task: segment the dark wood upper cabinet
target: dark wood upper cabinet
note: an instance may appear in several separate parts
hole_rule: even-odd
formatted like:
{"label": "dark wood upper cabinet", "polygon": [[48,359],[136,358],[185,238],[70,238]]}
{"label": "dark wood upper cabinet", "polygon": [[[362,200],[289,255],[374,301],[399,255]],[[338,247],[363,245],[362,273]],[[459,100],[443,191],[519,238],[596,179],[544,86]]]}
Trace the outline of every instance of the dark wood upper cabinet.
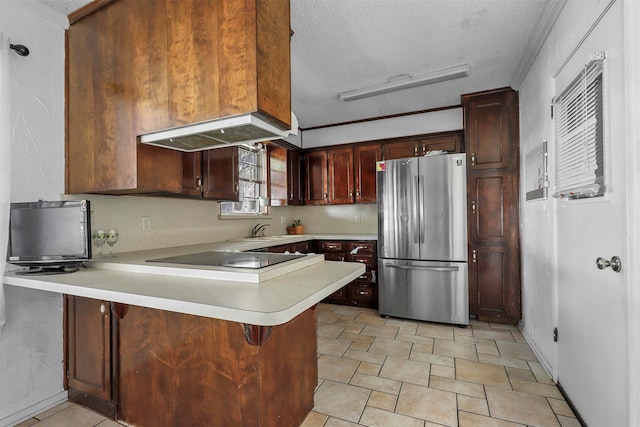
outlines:
{"label": "dark wood upper cabinet", "polygon": [[191,153],[183,153],[183,183],[181,193],[182,195],[194,197],[202,197],[203,179],[203,157],[202,152],[195,152]]}
{"label": "dark wood upper cabinet", "polygon": [[300,164],[301,159],[299,150],[293,149],[289,149],[275,145],[268,146],[269,178],[269,183],[268,187],[271,206],[302,205],[302,186],[300,173],[301,169]]}
{"label": "dark wood upper cabinet", "polygon": [[203,185],[203,198],[230,201],[235,201],[239,200],[239,196],[238,147],[233,146],[231,147],[219,148],[203,152],[203,166],[205,171]]}
{"label": "dark wood upper cabinet", "polygon": [[389,160],[401,158],[416,157],[425,155],[429,151],[442,150],[451,153],[457,153],[464,152],[464,144],[462,132],[452,132],[454,133],[438,134],[427,136],[420,136],[383,143],[384,159]]}
{"label": "dark wood upper cabinet", "polygon": [[467,147],[468,169],[473,170],[504,168],[509,166],[513,157],[512,136],[514,132],[518,133],[518,129],[513,129],[518,125],[517,116],[517,109],[514,113],[515,93],[501,92],[478,97],[465,98],[465,127],[467,138]]}
{"label": "dark wood upper cabinet", "polygon": [[181,152],[137,143],[138,136],[148,132],[250,112],[283,129],[289,128],[291,115],[290,92],[290,47],[289,0],[226,0],[179,2],[171,0],[146,1],[121,0],[104,3],[103,7],[73,23],[67,32],[66,115],[66,192],[71,193],[183,193],[183,156]]}
{"label": "dark wood upper cabinet", "polygon": [[376,162],[382,160],[382,144],[374,144],[372,145],[367,145],[354,148],[354,163],[355,185],[355,201],[358,203],[375,203],[377,198],[376,187]]}
{"label": "dark wood upper cabinet", "polygon": [[328,176],[329,198],[331,204],[348,204],[354,202],[354,182],[353,165],[353,149],[349,148],[343,148],[341,149],[333,149],[327,151],[328,161]]}
{"label": "dark wood upper cabinet", "polygon": [[305,174],[305,204],[316,205],[329,204],[328,191],[328,176],[327,155],[327,151],[306,152],[304,156]]}

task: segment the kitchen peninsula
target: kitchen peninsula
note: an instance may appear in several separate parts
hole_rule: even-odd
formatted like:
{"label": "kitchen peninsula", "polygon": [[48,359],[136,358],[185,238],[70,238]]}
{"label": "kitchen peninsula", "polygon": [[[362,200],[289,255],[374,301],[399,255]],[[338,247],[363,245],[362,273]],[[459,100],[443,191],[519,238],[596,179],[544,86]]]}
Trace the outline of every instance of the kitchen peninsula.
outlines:
{"label": "kitchen peninsula", "polygon": [[[254,249],[280,243],[276,238],[270,243],[258,240],[240,239],[236,241],[126,253],[113,258],[91,262],[86,270],[64,275],[18,275],[8,272],[4,278],[5,284],[67,294],[67,331],[70,398],[95,407],[113,417],[139,426],[178,425],[291,426],[300,424],[313,406],[313,393],[317,383],[317,303],[363,273],[366,269],[362,264],[325,261],[321,255],[311,255],[259,270],[263,276],[255,281],[243,280],[241,269],[146,263],[144,260],[207,251],[237,251]],[[88,346],[105,345],[109,361],[102,369],[82,365],[78,351],[96,351]],[[105,334],[81,320],[88,313],[93,313],[105,330]]]}

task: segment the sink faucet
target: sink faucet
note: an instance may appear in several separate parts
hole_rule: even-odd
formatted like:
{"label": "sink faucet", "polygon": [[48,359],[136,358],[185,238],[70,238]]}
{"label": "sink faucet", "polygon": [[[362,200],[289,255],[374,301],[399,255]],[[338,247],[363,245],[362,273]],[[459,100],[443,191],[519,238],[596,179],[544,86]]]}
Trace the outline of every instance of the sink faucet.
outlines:
{"label": "sink faucet", "polygon": [[264,230],[266,227],[272,225],[270,224],[257,224],[252,228],[251,233],[251,238],[257,237],[258,234],[261,230],[262,232],[262,236],[266,235],[265,234],[265,230]]}

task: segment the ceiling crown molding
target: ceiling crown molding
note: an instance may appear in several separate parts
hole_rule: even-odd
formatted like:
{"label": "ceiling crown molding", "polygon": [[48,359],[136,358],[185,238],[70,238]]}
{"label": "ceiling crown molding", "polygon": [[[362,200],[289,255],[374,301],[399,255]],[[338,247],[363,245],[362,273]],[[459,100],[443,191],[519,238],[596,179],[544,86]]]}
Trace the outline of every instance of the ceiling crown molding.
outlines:
{"label": "ceiling crown molding", "polygon": [[540,18],[537,23],[531,38],[530,38],[520,62],[512,80],[511,87],[518,90],[538,55],[552,28],[560,13],[568,0],[548,0]]}

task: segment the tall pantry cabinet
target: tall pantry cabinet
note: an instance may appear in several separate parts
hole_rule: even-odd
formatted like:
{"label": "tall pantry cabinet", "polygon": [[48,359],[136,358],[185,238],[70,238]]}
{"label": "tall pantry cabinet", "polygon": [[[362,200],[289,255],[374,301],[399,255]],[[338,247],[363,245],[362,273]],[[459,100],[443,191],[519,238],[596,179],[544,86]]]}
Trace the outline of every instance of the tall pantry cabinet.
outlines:
{"label": "tall pantry cabinet", "polygon": [[519,112],[517,91],[507,88],[461,96],[464,109],[465,142],[468,170],[468,214],[470,314],[476,315],[479,320],[516,324],[521,318],[520,242],[519,229]]}

